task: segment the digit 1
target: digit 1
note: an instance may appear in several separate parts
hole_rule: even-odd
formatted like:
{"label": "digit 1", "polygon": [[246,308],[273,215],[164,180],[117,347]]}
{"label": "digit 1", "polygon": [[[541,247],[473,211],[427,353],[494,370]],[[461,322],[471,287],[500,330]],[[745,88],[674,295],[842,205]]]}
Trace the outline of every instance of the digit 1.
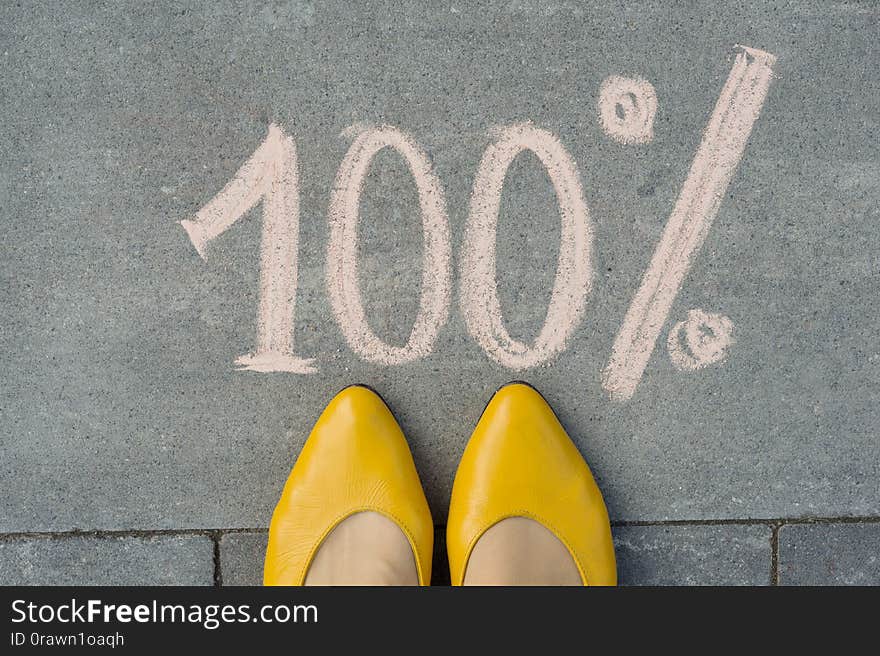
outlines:
{"label": "digit 1", "polygon": [[[524,369],[541,364],[562,351],[567,340],[582,319],[592,282],[592,227],[575,162],[555,136],[530,124],[507,126],[496,133],[496,141],[487,148],[479,166],[471,199],[461,259],[461,304],[468,331],[493,360],[511,369]],[[531,150],[543,163],[555,189],[561,216],[561,239],[555,280],[544,324],[533,345],[529,346],[513,339],[504,327],[496,280],[496,235],[502,188],[507,171],[514,158],[523,150]]]}
{"label": "digit 1", "polygon": [[259,307],[257,326],[257,346],[254,352],[237,358],[235,362],[241,369],[265,372],[315,373],[314,360],[295,356],[293,342],[294,310],[297,286],[297,267],[299,224],[299,190],[297,172],[297,156],[294,142],[280,127],[272,124],[264,141],[220,192],[197,213],[194,219],[180,222],[200,256],[205,260],[207,244],[222,233],[262,200],[263,212],[261,247]]}

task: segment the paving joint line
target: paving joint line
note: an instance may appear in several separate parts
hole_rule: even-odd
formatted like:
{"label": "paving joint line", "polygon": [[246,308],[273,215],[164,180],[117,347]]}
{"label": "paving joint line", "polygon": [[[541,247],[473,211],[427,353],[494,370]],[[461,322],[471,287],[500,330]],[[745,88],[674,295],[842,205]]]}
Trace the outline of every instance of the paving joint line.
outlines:
{"label": "paving joint line", "polygon": [[[223,535],[234,534],[259,534],[268,532],[268,527],[236,527],[232,528],[134,529],[73,529],[61,531],[34,531],[0,532],[0,541],[6,541],[22,539],[61,539],[77,537],[113,538],[137,537],[142,538],[168,536],[200,536],[219,541]],[[880,523],[880,516],[843,516],[841,517],[805,517],[750,519],[698,519],[676,520],[624,520],[611,522],[612,527],[687,526],[767,526],[776,531],[787,525],[872,524]],[[435,529],[445,529],[446,524],[435,524]]]}
{"label": "paving joint line", "polygon": [[124,538],[129,537],[140,538],[186,536],[198,536],[210,538],[216,533],[226,533],[227,529],[105,529],[73,529],[62,531],[40,531],[6,532],[0,533],[0,541],[6,541],[20,539],[63,539],[79,537],[110,538]]}
{"label": "paving joint line", "polygon": [[221,561],[220,540],[222,535],[220,531],[212,531],[211,536],[213,547],[213,564],[214,568],[213,575],[213,583],[214,587],[222,587],[222,576]]}
{"label": "paving joint line", "polygon": [[770,586],[779,586],[779,530],[782,525],[778,523],[773,525],[771,532],[770,542],[771,554],[770,577]]}
{"label": "paving joint line", "polygon": [[840,517],[800,517],[778,518],[743,519],[730,518],[726,519],[699,519],[677,520],[624,520],[611,522],[612,527],[643,526],[722,526],[726,525],[749,526],[777,526],[781,528],[784,525],[839,524],[856,524],[863,523],[867,524],[880,523],[880,516],[844,516]]}

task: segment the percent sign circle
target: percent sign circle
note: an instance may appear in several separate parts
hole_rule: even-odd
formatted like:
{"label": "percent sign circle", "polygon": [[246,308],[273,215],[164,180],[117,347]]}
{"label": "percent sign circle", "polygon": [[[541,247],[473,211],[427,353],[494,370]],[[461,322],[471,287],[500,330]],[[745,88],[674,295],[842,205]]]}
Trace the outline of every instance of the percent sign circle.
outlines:
{"label": "percent sign circle", "polygon": [[613,75],[605,79],[601,85],[598,107],[601,124],[607,135],[618,142],[626,144],[642,144],[650,142],[653,138],[653,125],[657,107],[657,98],[653,85],[643,78],[629,78]]}
{"label": "percent sign circle", "polygon": [[677,322],[670,331],[667,340],[667,348],[673,364],[680,370],[696,370],[724,360],[726,356],[726,351],[733,342],[733,323],[729,318],[721,314],[709,313],[699,309],[689,310],[687,320]]}
{"label": "percent sign circle", "polygon": [[613,400],[623,401],[631,398],[641,378],[672,305],[697,253],[703,244],[744,151],[746,143],[768,92],[775,56],[766,52],[741,46],[731,71],[718,99],[672,213],[613,344],[611,357],[602,374],[602,384]]}

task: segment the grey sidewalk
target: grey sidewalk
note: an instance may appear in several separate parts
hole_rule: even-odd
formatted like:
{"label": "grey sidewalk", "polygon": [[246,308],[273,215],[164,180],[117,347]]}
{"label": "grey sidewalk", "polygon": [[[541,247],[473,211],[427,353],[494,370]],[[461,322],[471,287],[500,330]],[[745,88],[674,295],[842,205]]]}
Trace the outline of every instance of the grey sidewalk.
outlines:
{"label": "grey sidewalk", "polygon": [[[880,7],[876,2],[763,0],[750,3],[608,0],[421,3],[288,0],[58,3],[0,3],[0,580],[6,582],[233,583],[259,580],[262,536],[281,488],[316,418],[334,393],[352,383],[369,383],[387,400],[408,439],[436,525],[445,525],[455,468],[490,394],[510,380],[525,380],[542,391],[596,476],[614,523],[621,582],[635,584],[877,583],[880,513]],[[256,151],[264,156],[246,178],[263,200],[193,241],[180,222],[195,219]],[[546,151],[517,154],[502,180],[495,245],[487,234],[485,165],[498,164],[503,135],[529,133]],[[364,134],[390,134],[391,125],[404,139],[373,157],[360,189],[346,167]],[[315,372],[242,370],[236,359],[271,347],[276,354],[312,360]],[[608,364],[622,360],[636,385],[630,398],[608,383]],[[650,130],[627,140],[608,126],[642,118]],[[475,285],[493,286],[484,270],[494,251],[497,304]],[[354,258],[337,256],[339,235],[355,238]],[[396,364],[421,316],[437,336],[422,332]],[[339,211],[339,199],[359,194],[356,210]],[[402,151],[428,162],[411,171]],[[543,329],[553,298],[562,311]],[[639,93],[619,91],[621,77]],[[356,214],[357,228],[338,227]]]}

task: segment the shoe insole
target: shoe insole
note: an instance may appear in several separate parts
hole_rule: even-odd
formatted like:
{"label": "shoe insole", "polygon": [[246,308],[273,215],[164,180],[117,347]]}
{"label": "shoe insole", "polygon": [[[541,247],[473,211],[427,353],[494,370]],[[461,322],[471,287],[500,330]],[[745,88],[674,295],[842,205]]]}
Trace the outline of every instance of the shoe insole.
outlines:
{"label": "shoe insole", "polygon": [[573,558],[563,543],[545,527],[536,521],[523,517],[506,518],[489,528],[478,540],[472,551],[466,567],[463,585],[498,585],[515,586],[519,585],[576,586],[584,585]]}
{"label": "shoe insole", "polygon": [[378,586],[384,585],[397,586],[418,585],[418,574],[412,548],[407,538],[395,522],[380,513],[365,510],[350,516],[337,525],[322,542],[309,567],[304,584],[308,586],[357,585]]}

